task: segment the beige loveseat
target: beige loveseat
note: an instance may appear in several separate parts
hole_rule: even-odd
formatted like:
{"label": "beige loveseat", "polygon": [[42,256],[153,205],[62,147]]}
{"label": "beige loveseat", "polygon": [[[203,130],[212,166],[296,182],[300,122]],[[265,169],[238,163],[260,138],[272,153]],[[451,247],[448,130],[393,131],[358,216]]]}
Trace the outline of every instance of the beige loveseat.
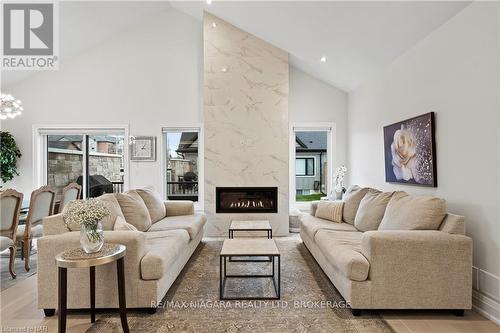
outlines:
{"label": "beige loveseat", "polygon": [[[103,223],[105,242],[123,244],[127,247],[125,259],[126,300],[128,308],[148,308],[150,312],[155,312],[155,304],[161,301],[199,244],[203,236],[203,228],[206,221],[205,215],[195,213],[193,203],[189,201],[163,201],[152,191],[143,189],[130,191],[124,194],[106,194],[100,198],[110,203],[113,213]],[[57,294],[57,270],[54,258],[59,253],[69,248],[79,247],[79,231],[71,231],[63,219],[63,213],[44,219],[44,236],[38,240],[38,307],[45,310],[46,315],[53,315],[58,303]],[[118,308],[116,265],[96,266],[96,308]],[[68,269],[68,294],[67,305],[68,309],[89,308],[89,269]],[[139,230],[126,230],[122,218]]]}
{"label": "beige loveseat", "polygon": [[[351,306],[354,315],[359,315],[361,309],[449,309],[458,315],[463,315],[463,309],[471,309],[472,293],[472,240],[465,235],[464,217],[447,213],[444,200],[430,197],[412,197],[403,192],[382,193],[372,189],[362,189],[358,187],[348,194],[340,211],[342,216],[340,223],[317,217],[318,206],[322,207],[323,213],[328,204],[315,202],[311,205],[311,212],[300,216],[302,240],[337,289]],[[329,209],[326,215],[331,219],[338,211],[338,207]],[[358,224],[361,215],[365,220]]]}

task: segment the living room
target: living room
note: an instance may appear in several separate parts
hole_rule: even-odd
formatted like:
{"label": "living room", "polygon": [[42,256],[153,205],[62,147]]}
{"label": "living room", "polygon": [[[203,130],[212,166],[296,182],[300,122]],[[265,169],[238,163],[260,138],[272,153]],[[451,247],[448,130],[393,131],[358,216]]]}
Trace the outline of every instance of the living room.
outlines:
{"label": "living room", "polygon": [[[4,24],[1,81],[2,204],[1,325],[3,330],[98,332],[119,331],[394,332],[499,332],[500,314],[500,210],[500,8],[498,2],[333,2],[206,1],[192,2],[160,1],[47,1],[32,8],[18,2],[2,2]],[[24,34],[15,34],[15,19],[28,24]],[[31,51],[25,41],[39,45]],[[49,21],[50,29],[38,29]]]}

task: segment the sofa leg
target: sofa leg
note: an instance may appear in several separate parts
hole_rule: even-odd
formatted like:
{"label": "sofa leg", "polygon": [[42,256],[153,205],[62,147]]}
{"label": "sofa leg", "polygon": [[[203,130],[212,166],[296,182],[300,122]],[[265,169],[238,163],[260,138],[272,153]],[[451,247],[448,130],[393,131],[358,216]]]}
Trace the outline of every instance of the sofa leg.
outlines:
{"label": "sofa leg", "polygon": [[464,311],[466,310],[460,309],[455,309],[453,310],[452,311],[452,312],[455,316],[459,317],[463,317],[464,315]]}
{"label": "sofa leg", "polygon": [[351,309],[352,315],[356,317],[360,316],[361,314],[361,310],[359,309]]}
{"label": "sofa leg", "polygon": [[50,317],[54,316],[55,312],[55,309],[43,309],[44,313],[46,317]]}
{"label": "sofa leg", "polygon": [[157,308],[155,307],[150,307],[152,308],[147,308],[146,310],[148,314],[155,314],[157,312]]}

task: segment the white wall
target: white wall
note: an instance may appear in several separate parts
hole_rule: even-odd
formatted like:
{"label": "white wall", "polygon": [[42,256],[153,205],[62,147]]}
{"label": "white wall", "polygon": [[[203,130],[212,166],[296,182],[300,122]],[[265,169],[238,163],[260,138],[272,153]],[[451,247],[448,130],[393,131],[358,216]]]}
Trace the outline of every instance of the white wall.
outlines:
{"label": "white wall", "polygon": [[[161,127],[181,123],[202,122],[203,47],[201,22],[176,10],[171,9],[132,29],[118,34],[111,39],[75,57],[63,61],[58,71],[39,72],[11,86],[2,86],[2,90],[10,93],[22,100],[25,111],[23,115],[13,120],[2,121],[1,129],[12,132],[23,154],[18,163],[20,175],[5,185],[17,189],[28,195],[33,188],[32,169],[32,125],[37,124],[130,124],[130,135],[156,135],[159,143],[161,139]],[[345,93],[292,67],[290,71],[290,121],[299,122],[320,121],[336,121],[339,133],[338,154],[342,164],[345,159],[346,97]],[[151,184],[160,190],[162,173],[160,150],[156,162],[130,163],[130,175],[131,187]]]}
{"label": "white wall", "polygon": [[289,74],[290,78],[289,91],[289,116],[290,122],[334,122],[336,125],[336,146],[332,148],[335,150],[335,158],[334,162],[335,166],[346,164],[347,138],[347,93],[335,87],[317,79],[302,71],[294,67],[290,66]]}
{"label": "white wall", "polygon": [[[474,239],[474,265],[485,272],[476,271],[475,288],[494,299],[500,300],[500,259],[500,228],[499,205],[500,201],[499,136],[499,16],[498,3],[477,2],[473,3],[395,61],[379,75],[360,88],[349,94],[348,116],[349,168],[351,182],[388,190],[403,190],[414,194],[439,196],[447,199],[450,211],[466,216],[466,233]],[[436,117],[436,128],[438,188],[413,187],[385,183],[384,171],[383,126],[434,110]]]}
{"label": "white wall", "polygon": [[[202,23],[172,8],[131,30],[117,35],[107,42],[62,63],[59,71],[39,72],[13,86],[2,88],[23,101],[25,113],[20,117],[2,122],[2,129],[10,132],[14,135],[23,154],[19,162],[19,171],[21,175],[5,185],[23,191],[27,196],[33,187],[32,170],[32,140],[31,129],[33,124],[130,124],[130,135],[156,135],[161,142],[161,127],[172,123],[201,121],[202,86]],[[130,163],[130,183],[132,187],[150,184],[161,190],[162,162],[159,154],[156,162]]]}

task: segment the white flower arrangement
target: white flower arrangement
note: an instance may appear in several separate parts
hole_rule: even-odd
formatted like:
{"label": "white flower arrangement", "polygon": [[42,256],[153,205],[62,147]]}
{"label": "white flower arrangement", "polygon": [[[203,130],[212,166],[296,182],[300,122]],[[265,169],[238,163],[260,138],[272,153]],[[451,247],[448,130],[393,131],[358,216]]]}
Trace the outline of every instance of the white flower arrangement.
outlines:
{"label": "white flower arrangement", "polygon": [[87,234],[89,241],[96,242],[100,241],[102,236],[97,231],[97,225],[102,219],[110,214],[110,210],[108,205],[106,202],[93,198],[86,200],[77,200],[69,202],[65,208],[63,214],[63,218],[68,228],[70,224],[77,224],[89,231]]}
{"label": "white flower arrangement", "polygon": [[344,187],[344,179],[346,172],[347,174],[347,169],[345,165],[342,165],[336,169],[333,177],[335,185],[334,188],[335,192],[339,193],[343,193]]}

